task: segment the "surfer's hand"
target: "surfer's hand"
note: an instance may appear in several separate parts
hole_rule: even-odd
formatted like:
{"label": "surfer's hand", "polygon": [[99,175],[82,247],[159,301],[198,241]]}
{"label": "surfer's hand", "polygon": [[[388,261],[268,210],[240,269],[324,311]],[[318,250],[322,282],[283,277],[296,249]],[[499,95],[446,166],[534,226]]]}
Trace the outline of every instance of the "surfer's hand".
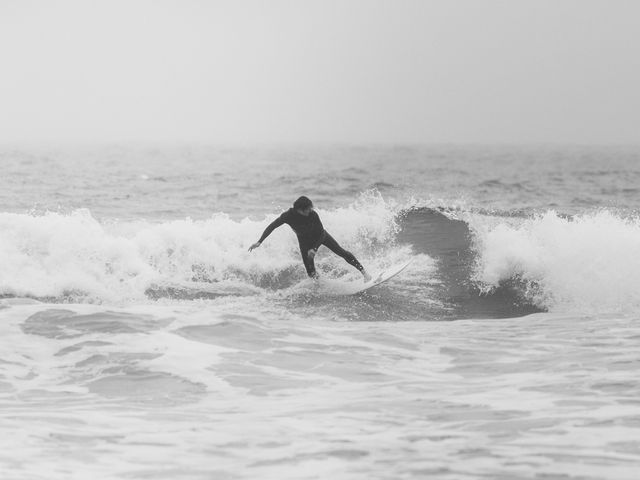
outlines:
{"label": "surfer's hand", "polygon": [[310,249],[308,252],[308,256],[310,259],[314,259],[316,252],[316,250],[314,249]]}
{"label": "surfer's hand", "polygon": [[255,249],[259,247],[261,244],[261,242],[256,242],[249,247],[248,251],[250,252]]}

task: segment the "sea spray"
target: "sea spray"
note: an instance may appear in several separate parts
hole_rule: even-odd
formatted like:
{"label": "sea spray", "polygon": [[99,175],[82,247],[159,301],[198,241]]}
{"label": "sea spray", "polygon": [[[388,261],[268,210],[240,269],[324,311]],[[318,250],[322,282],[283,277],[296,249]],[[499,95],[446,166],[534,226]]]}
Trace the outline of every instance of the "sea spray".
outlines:
{"label": "sea spray", "polygon": [[[258,250],[250,253],[246,249],[281,212],[268,213],[262,220],[248,219],[235,220],[221,211],[204,220],[183,219],[163,222],[98,220],[85,208],[67,214],[55,212],[28,214],[0,213],[0,257],[3,267],[0,273],[0,293],[6,296],[25,296],[60,301],[122,302],[143,300],[151,289],[156,291],[168,288],[201,288],[202,284],[217,285],[220,291],[228,293],[230,284],[241,293],[256,287],[276,289],[286,287],[305,278],[295,234],[287,227],[277,228]],[[318,209],[325,226],[340,243],[369,265],[378,268],[395,260],[391,248],[398,229],[393,206],[385,202],[379,194],[368,192],[351,205],[333,210]],[[317,261],[320,271],[331,274],[341,275],[352,270],[343,260],[321,249]],[[386,248],[388,256],[381,254]]]}
{"label": "sea spray", "polygon": [[398,221],[399,206],[393,201],[385,198],[376,190],[369,190],[361,194],[355,202],[345,207],[341,207],[331,211],[318,210],[325,227],[340,243],[345,239],[345,247],[356,248],[365,251],[369,251],[373,248],[387,245],[394,241],[400,228]]}
{"label": "sea spray", "polygon": [[640,220],[633,218],[628,218],[606,210],[570,217],[562,216],[553,210],[527,219],[500,220],[475,215],[469,223],[474,233],[477,252],[476,280],[489,291],[506,281],[517,279],[528,286],[527,293],[532,301],[553,310],[592,311],[626,311],[640,306]]}

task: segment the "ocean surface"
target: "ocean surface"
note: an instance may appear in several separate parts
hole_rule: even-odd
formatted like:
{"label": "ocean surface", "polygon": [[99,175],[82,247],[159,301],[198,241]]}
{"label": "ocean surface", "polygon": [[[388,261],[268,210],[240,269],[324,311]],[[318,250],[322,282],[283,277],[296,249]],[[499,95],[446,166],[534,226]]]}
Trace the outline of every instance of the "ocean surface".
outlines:
{"label": "ocean surface", "polygon": [[[545,479],[638,479],[640,462],[640,147],[482,146],[290,146],[286,147],[112,146],[1,147],[0,156],[0,478],[13,480],[58,479]],[[286,225],[278,229],[256,251],[246,251],[268,225],[300,195],[310,196],[327,230],[372,273],[411,259],[408,269],[388,282],[359,295],[336,295],[362,278],[357,271],[323,247],[315,258],[321,281],[307,280],[293,232]]]}

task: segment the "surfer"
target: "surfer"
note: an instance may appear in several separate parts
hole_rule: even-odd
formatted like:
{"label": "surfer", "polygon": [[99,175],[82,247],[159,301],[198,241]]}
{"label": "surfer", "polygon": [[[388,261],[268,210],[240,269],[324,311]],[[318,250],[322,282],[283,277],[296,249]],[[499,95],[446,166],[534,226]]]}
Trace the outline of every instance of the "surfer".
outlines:
{"label": "surfer", "polygon": [[294,202],[293,207],[283,213],[265,229],[259,240],[249,247],[249,252],[259,247],[264,240],[271,234],[273,230],[286,223],[290,226],[297,235],[303,262],[308,275],[313,278],[318,278],[315,268],[314,259],[319,247],[323,245],[342,258],[348,263],[358,269],[367,283],[371,277],[353,254],[341,247],[337,242],[324,228],[318,215],[314,210],[312,201],[305,196],[301,196]]}

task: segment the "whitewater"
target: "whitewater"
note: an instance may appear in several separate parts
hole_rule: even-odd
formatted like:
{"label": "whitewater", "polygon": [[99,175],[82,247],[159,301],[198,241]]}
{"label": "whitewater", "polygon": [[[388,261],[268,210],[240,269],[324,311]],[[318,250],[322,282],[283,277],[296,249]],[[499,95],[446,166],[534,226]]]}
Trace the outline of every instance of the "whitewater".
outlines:
{"label": "whitewater", "polygon": [[[1,477],[6,479],[165,478],[179,479],[460,478],[636,479],[640,463],[640,329],[637,311],[640,307],[640,149],[632,147],[384,146],[213,147],[188,145],[3,147],[0,151],[0,373]],[[385,284],[355,297],[326,294],[306,277],[295,236],[286,225],[276,230],[257,251],[247,252],[265,228],[300,195],[309,195],[329,233],[373,272],[410,260],[409,268]],[[322,279],[361,283],[359,272],[322,247],[315,262]]]}

